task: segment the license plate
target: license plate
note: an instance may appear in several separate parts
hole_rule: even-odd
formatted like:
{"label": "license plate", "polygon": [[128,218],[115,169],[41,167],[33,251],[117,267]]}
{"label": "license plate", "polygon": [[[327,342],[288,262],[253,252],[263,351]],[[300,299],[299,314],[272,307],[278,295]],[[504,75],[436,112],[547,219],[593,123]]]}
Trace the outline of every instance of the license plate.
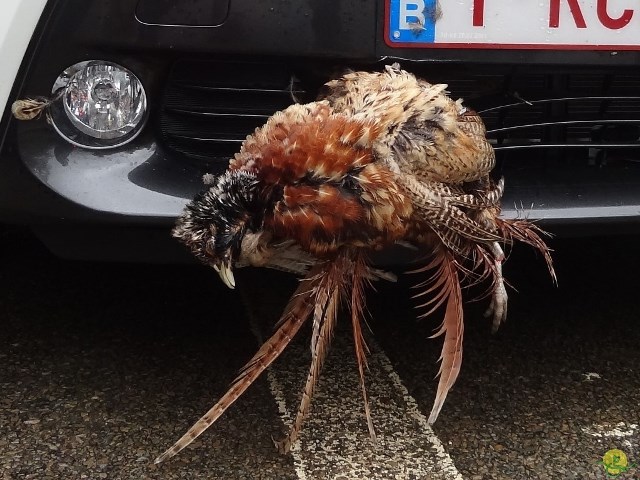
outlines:
{"label": "license plate", "polygon": [[418,48],[563,49],[570,50],[640,50],[640,3],[634,0],[427,0],[385,0],[386,6],[384,41],[391,47]]}

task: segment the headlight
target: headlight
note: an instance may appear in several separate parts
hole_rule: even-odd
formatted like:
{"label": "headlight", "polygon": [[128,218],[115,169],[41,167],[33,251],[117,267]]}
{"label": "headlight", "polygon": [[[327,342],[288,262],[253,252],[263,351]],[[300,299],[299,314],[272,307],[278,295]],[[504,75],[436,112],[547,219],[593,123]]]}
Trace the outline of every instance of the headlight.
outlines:
{"label": "headlight", "polygon": [[131,71],[114,63],[102,61],[89,61],[76,64],[64,71],[57,79],[53,87],[54,96],[61,95],[60,101],[54,102],[50,110],[50,118],[55,129],[64,138],[73,144],[84,148],[97,149],[113,148],[129,142],[140,133],[147,117],[147,104],[146,95],[141,82]]}

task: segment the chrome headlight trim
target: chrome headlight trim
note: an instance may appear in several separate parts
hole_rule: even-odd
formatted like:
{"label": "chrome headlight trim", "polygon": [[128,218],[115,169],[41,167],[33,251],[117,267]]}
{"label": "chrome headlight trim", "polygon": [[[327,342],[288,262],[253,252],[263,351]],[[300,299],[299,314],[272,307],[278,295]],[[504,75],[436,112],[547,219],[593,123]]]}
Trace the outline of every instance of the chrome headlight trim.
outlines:
{"label": "chrome headlight trim", "polygon": [[120,65],[109,61],[91,60],[77,63],[66,69],[58,76],[52,88],[52,94],[60,98],[51,105],[48,118],[53,127],[60,136],[72,144],[87,149],[107,149],[119,147],[131,141],[138,136],[143,129],[148,118],[148,106],[146,94],[142,83],[134,73]]}

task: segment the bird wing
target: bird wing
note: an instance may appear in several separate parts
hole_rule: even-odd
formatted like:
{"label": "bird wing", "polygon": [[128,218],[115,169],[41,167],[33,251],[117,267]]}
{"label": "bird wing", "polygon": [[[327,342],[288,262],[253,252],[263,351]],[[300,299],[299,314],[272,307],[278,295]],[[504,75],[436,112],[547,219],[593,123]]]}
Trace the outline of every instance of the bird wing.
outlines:
{"label": "bird wing", "polygon": [[[477,242],[486,243],[501,240],[501,236],[496,231],[493,225],[480,223],[468,214],[470,210],[462,210],[459,205],[468,206],[472,209],[476,208],[470,198],[458,189],[454,189],[440,183],[424,183],[412,174],[403,174],[398,176],[398,182],[403,188],[412,202],[414,209],[414,219],[423,224],[437,234],[444,245],[460,257],[466,256],[470,242]],[[485,196],[479,199],[480,209],[485,210],[490,203],[501,191],[488,191]]]}
{"label": "bird wing", "polygon": [[300,276],[304,276],[320,259],[303,250],[298,243],[293,240],[280,240],[272,241],[272,235],[268,232],[262,230],[258,232],[247,232],[242,240],[239,257],[234,266],[240,268],[248,265],[256,267],[263,267],[270,268],[294,274]]}
{"label": "bird wing", "polygon": [[230,168],[249,171],[256,176],[263,190],[265,213],[263,228],[273,234],[274,239],[293,239],[306,251],[319,256],[335,252],[343,246],[359,246],[371,248],[384,244],[390,244],[402,237],[406,230],[406,220],[411,214],[411,204],[389,169],[377,159],[372,148],[373,143],[380,134],[380,127],[376,122],[353,118],[341,113],[334,113],[328,102],[316,102],[304,105],[294,105],[276,114],[263,126],[246,139],[241,150],[230,163]]}

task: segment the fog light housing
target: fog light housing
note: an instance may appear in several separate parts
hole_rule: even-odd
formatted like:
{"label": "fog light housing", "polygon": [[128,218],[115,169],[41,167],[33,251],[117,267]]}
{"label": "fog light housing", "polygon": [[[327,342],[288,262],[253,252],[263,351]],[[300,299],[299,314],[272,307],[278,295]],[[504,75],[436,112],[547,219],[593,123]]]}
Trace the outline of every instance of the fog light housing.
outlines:
{"label": "fog light housing", "polygon": [[67,68],[56,80],[53,87],[53,93],[61,98],[52,105],[49,113],[52,125],[61,136],[74,145],[91,149],[102,149],[118,147],[134,139],[141,131],[147,119],[147,98],[141,82],[131,71],[115,63],[94,60],[79,63]]}

